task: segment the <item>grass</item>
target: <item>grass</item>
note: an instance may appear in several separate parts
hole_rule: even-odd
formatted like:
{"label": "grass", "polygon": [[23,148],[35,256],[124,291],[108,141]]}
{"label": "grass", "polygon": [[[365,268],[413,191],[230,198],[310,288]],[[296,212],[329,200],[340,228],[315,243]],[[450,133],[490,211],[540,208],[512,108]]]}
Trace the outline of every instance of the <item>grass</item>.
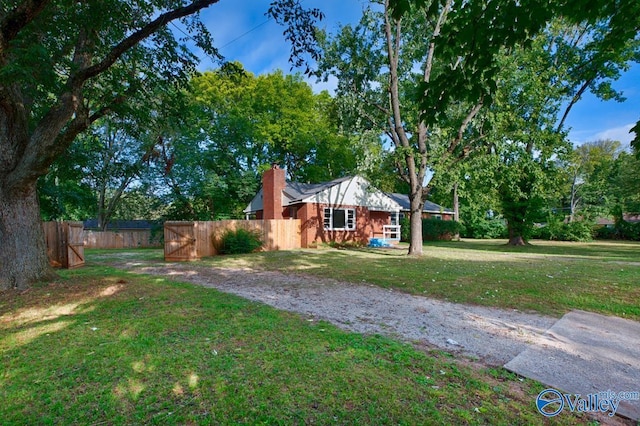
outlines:
{"label": "grass", "polygon": [[[547,315],[559,316],[573,309],[578,309],[640,320],[640,243],[614,242],[575,243],[535,241],[533,245],[522,247],[509,247],[504,245],[504,241],[470,240],[459,242],[437,242],[425,244],[423,258],[408,258],[403,250],[360,249],[338,250],[306,250],[258,253],[239,256],[225,256],[203,259],[201,263],[213,266],[244,267],[285,271],[371,284],[413,294],[424,295],[448,301],[538,312]],[[162,251],[147,251],[145,257],[149,260],[162,261]],[[101,256],[118,256],[121,254],[101,252]]]}
{"label": "grass", "polygon": [[[457,424],[546,424],[545,419],[535,411],[534,398],[543,387],[529,380],[522,381],[506,371],[464,364],[443,353],[422,351],[381,336],[366,336],[344,332],[329,324],[291,314],[210,289],[172,282],[161,278],[130,274],[93,263],[81,269],[62,272],[60,280],[20,293],[8,292],[0,295],[0,401],[0,417],[3,425],[22,424]],[[565,413],[553,420],[559,424],[585,424],[591,420]],[[369,253],[344,253],[317,253],[326,263],[347,256],[374,256]],[[157,258],[155,251],[144,251],[149,260]],[[107,259],[110,254],[95,252],[93,257]],[[247,259],[270,259],[261,255]]]}

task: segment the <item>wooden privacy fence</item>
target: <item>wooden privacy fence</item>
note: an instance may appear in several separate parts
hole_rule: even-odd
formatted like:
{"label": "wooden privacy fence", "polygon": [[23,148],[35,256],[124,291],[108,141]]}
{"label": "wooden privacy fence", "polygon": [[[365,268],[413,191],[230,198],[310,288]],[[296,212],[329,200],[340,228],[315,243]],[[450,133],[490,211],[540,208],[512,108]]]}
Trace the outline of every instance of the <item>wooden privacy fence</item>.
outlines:
{"label": "wooden privacy fence", "polygon": [[85,262],[84,257],[84,237],[83,239],[84,228],[82,222],[44,222],[43,226],[49,262],[53,267],[72,268],[83,266]]}
{"label": "wooden privacy fence", "polygon": [[225,220],[219,221],[165,222],[164,227],[165,246],[164,251],[165,261],[187,261],[209,256],[217,255],[216,244],[225,231],[230,230],[243,229],[260,233],[264,242],[263,249],[267,251],[295,249],[301,247],[300,229],[301,223],[299,219],[287,219],[283,220]]}
{"label": "wooden privacy fence", "polygon": [[131,230],[109,231],[99,231],[85,230],[84,235],[84,239],[85,247],[90,248],[116,249],[127,248],[142,248],[161,247],[161,242],[158,234],[157,238],[152,238],[151,230],[147,229],[129,229]]}

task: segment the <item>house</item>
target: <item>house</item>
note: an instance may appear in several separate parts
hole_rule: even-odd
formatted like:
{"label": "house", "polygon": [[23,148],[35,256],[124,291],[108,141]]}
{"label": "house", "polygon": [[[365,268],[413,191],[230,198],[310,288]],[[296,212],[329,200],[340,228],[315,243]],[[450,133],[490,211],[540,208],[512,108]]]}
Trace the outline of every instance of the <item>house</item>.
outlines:
{"label": "house", "polygon": [[345,177],[318,184],[306,184],[287,181],[284,170],[275,165],[264,173],[262,187],[244,211],[248,218],[252,216],[258,219],[299,219],[301,223],[301,247],[312,247],[320,243],[336,242],[341,243],[349,242],[367,244],[371,238],[383,238],[391,240],[399,240],[400,234],[399,218],[404,206],[395,199],[400,200],[402,196],[398,194],[388,194],[375,188],[365,179],[359,176]]}
{"label": "house", "polygon": [[[427,200],[424,204],[422,216],[423,219],[429,219],[454,220],[454,211],[451,209],[442,207],[437,204]],[[389,196],[401,206],[400,217],[401,218],[410,216],[410,202],[409,198],[406,194],[390,193]]]}

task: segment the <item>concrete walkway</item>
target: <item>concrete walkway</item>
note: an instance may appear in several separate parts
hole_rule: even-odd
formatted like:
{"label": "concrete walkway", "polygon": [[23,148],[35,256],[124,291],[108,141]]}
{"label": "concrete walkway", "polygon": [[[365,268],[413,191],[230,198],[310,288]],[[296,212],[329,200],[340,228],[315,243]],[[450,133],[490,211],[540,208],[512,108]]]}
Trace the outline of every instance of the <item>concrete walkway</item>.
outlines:
{"label": "concrete walkway", "polygon": [[[505,365],[508,370],[543,383],[550,387],[572,394],[579,394],[584,398],[589,394],[612,391],[617,394],[621,392],[633,392],[637,394],[621,395],[626,398],[635,398],[640,391],[640,323],[616,317],[610,317],[582,311],[574,311],[567,314],[544,333],[539,344],[530,346]],[[621,400],[616,413],[637,421],[640,421],[640,400]],[[602,410],[608,407],[601,405]],[[565,409],[569,409],[565,403]]]}

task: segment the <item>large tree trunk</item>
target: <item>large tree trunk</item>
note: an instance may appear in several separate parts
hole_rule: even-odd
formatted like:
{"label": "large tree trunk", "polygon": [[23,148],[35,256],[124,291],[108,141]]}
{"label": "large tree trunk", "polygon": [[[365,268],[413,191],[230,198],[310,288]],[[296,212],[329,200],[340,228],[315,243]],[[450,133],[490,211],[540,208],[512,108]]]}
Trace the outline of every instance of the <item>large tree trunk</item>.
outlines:
{"label": "large tree trunk", "polygon": [[19,192],[7,194],[0,187],[0,290],[6,290],[14,288],[21,289],[27,288],[32,282],[49,279],[55,276],[48,262],[43,229],[41,222],[39,206],[35,183]]}
{"label": "large tree trunk", "polygon": [[[454,185],[453,190],[453,201],[454,217],[454,221],[458,223],[459,223],[460,218],[459,217],[459,203],[458,188],[458,184],[457,181]],[[459,241],[460,239],[460,234],[461,233],[457,232],[454,236],[454,240]]]}
{"label": "large tree trunk", "polygon": [[420,190],[417,194],[415,193],[409,195],[410,201],[410,243],[408,255],[414,255],[418,256],[423,254],[422,225],[422,208],[423,204],[421,198],[422,191],[420,187]]}
{"label": "large tree trunk", "polygon": [[523,246],[528,244],[522,235],[522,232],[520,232],[515,228],[510,221],[507,225],[508,229],[509,239],[507,245],[514,246]]}

